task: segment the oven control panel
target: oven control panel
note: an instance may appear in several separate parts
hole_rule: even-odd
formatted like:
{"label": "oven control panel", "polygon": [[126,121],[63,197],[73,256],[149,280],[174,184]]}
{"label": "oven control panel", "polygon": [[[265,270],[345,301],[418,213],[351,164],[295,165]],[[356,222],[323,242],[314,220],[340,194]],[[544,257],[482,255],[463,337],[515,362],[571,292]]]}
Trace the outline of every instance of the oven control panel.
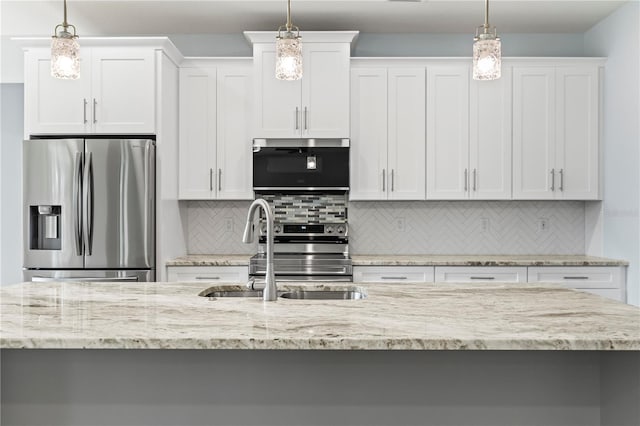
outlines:
{"label": "oven control panel", "polygon": [[[348,232],[348,228],[346,223],[318,224],[287,224],[275,223],[273,228],[275,236],[308,237],[327,236],[346,237]],[[260,236],[266,236],[267,227],[267,223],[261,223],[260,228]]]}

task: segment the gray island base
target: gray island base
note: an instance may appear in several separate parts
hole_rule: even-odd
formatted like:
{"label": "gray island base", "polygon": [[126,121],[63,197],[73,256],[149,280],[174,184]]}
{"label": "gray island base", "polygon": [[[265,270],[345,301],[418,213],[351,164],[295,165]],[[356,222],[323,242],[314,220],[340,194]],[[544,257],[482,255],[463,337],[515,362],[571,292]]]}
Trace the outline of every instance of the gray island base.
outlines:
{"label": "gray island base", "polygon": [[492,425],[640,425],[640,309],[597,296],[546,285],[481,284],[363,285],[369,295],[366,299],[337,301],[281,300],[274,302],[236,298],[210,300],[196,295],[207,283],[104,284],[100,283],[47,283],[7,286],[0,289],[2,307],[0,328],[2,425],[112,425]]}

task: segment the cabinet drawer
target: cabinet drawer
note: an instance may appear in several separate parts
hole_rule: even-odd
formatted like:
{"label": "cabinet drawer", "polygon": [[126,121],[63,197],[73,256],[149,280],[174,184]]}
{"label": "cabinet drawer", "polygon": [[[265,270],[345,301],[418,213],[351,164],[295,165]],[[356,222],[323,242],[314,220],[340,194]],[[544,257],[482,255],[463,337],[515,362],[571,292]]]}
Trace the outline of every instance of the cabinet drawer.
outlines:
{"label": "cabinet drawer", "polygon": [[169,282],[221,282],[246,283],[248,280],[248,266],[214,266],[212,267],[190,266],[167,267],[167,277]]}
{"label": "cabinet drawer", "polygon": [[538,282],[549,283],[559,283],[571,288],[620,288],[621,275],[620,268],[616,267],[528,267],[528,282],[534,283]]}
{"label": "cabinet drawer", "polygon": [[434,268],[423,266],[370,266],[357,266],[353,268],[353,282],[397,282],[404,283],[433,282],[434,278]]}
{"label": "cabinet drawer", "polygon": [[435,282],[456,282],[460,283],[475,282],[483,282],[522,283],[527,281],[527,267],[478,267],[454,266],[450,267],[435,267]]}

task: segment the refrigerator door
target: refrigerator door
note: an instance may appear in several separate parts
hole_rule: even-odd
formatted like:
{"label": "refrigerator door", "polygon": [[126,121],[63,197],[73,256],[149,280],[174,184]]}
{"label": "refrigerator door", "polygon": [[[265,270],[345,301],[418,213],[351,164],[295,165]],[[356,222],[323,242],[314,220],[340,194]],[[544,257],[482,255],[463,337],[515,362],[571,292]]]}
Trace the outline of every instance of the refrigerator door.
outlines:
{"label": "refrigerator door", "polygon": [[138,269],[155,268],[155,144],[153,140],[139,139],[85,139],[85,159],[83,193],[85,268],[104,269]]}
{"label": "refrigerator door", "polygon": [[42,270],[24,269],[24,281],[39,282],[61,281],[66,282],[72,281],[95,282],[150,282],[155,280],[154,271],[150,270]]}
{"label": "refrigerator door", "polygon": [[83,139],[43,139],[41,140],[24,140],[23,145],[23,197],[24,267],[53,268],[80,268],[84,267],[81,227],[82,214],[80,192],[84,143]]}

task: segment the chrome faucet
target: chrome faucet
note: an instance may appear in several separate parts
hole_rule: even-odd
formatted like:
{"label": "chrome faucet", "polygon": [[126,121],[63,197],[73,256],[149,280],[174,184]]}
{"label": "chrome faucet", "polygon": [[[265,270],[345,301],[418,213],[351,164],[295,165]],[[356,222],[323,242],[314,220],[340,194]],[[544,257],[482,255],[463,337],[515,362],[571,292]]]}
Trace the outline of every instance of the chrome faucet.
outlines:
{"label": "chrome faucet", "polygon": [[254,236],[253,223],[255,212],[260,206],[264,211],[267,223],[267,229],[266,238],[267,242],[266,247],[267,264],[266,268],[265,285],[263,296],[263,301],[273,301],[277,300],[277,289],[274,271],[273,251],[274,251],[273,229],[274,225],[273,213],[267,201],[260,198],[253,201],[248,210],[247,220],[243,236],[243,243],[249,243],[253,242]]}

